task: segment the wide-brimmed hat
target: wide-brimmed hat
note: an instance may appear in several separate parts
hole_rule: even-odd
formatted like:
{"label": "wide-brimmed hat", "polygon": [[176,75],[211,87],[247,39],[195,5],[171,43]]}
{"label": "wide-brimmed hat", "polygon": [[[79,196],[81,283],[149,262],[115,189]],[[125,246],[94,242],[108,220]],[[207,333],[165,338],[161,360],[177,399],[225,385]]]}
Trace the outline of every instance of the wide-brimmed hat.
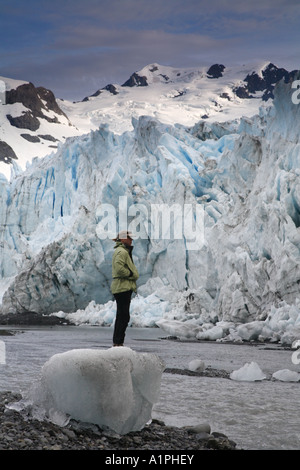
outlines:
{"label": "wide-brimmed hat", "polygon": [[118,233],[117,237],[113,239],[113,241],[122,240],[120,239],[125,239],[129,238],[134,239],[134,235],[129,231],[123,230]]}

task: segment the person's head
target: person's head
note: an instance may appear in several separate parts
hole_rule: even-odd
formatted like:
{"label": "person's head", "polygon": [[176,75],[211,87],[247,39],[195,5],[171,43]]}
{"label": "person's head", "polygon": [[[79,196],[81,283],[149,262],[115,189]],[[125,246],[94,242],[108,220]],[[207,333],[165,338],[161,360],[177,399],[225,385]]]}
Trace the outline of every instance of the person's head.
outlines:
{"label": "person's head", "polygon": [[127,246],[131,246],[132,244],[132,240],[133,240],[131,232],[124,230],[120,232],[119,233],[116,239],[113,240],[116,241],[120,241]]}

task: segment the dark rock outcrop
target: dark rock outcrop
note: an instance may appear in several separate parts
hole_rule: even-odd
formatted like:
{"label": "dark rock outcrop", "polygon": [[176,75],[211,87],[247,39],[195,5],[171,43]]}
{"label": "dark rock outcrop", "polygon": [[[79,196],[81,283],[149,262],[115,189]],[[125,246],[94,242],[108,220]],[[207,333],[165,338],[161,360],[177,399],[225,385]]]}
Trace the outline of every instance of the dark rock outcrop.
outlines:
{"label": "dark rock outcrop", "polygon": [[276,84],[283,79],[287,83],[292,80],[295,74],[295,71],[289,72],[283,68],[279,68],[270,62],[266,68],[262,70],[261,77],[256,71],[249,74],[244,78],[245,85],[235,88],[234,90],[236,94],[239,98],[254,98],[257,92],[263,92],[262,99],[266,102],[269,98],[274,99],[273,91]]}
{"label": "dark rock outcrop", "polygon": [[23,129],[27,129],[32,131],[36,131],[40,126],[40,123],[38,119],[29,111],[28,112],[24,112],[21,116],[15,117],[10,116],[12,115],[6,115],[7,118],[12,126]]}
{"label": "dark rock outcrop", "polygon": [[116,87],[110,83],[103,88],[98,90],[93,94],[84,98],[82,101],[84,102],[89,101],[89,98],[95,97],[99,96],[102,92],[104,90],[108,91],[112,94],[114,95],[118,95],[119,94]]}
{"label": "dark rock outcrop", "polygon": [[17,160],[17,156],[11,146],[5,142],[0,140],[0,161],[7,163],[12,163],[12,159]]}
{"label": "dark rock outcrop", "polygon": [[115,86],[111,84],[108,84],[107,86],[102,89],[108,91],[114,95],[117,95],[118,94],[117,90]]}
{"label": "dark rock outcrop", "polygon": [[[8,114],[7,117],[11,125],[20,128],[28,129],[35,132],[39,127],[40,123],[38,118],[42,118],[51,123],[59,123],[59,120],[57,116],[63,116],[68,119],[64,112],[60,108],[56,102],[54,94],[49,90],[43,87],[36,87],[31,83],[25,83],[16,88],[6,92],[6,104],[22,103],[24,107],[28,109],[28,111],[23,112],[20,116],[14,117]],[[55,113],[55,117],[49,117],[48,112],[51,111]]]}
{"label": "dark rock outcrop", "polygon": [[223,76],[223,71],[225,70],[225,66],[221,64],[215,64],[211,66],[207,72],[207,77],[209,78],[213,78],[215,79]]}
{"label": "dark rock outcrop", "polygon": [[30,135],[32,134],[27,134],[23,133],[25,134],[21,134],[21,138],[22,137],[26,140],[32,143],[38,143],[40,142],[40,138],[38,136]]}
{"label": "dark rock outcrop", "polygon": [[122,87],[126,87],[143,86],[148,86],[147,78],[144,76],[140,76],[136,73],[133,73],[129,79],[122,85]]}

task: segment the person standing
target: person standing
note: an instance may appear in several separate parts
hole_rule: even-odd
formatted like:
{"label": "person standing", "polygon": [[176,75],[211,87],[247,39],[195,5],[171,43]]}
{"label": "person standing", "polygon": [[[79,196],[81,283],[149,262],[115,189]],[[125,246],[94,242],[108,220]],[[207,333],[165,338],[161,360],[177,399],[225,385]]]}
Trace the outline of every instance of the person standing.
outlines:
{"label": "person standing", "polygon": [[127,231],[123,231],[118,234],[117,238],[113,239],[116,243],[114,248],[114,252],[112,260],[112,276],[111,291],[117,303],[117,307],[113,338],[113,346],[123,346],[124,342],[125,334],[130,318],[130,305],[132,292],[136,292],[137,289],[136,284],[139,274],[132,258],[132,252],[133,248],[132,243],[132,234]]}

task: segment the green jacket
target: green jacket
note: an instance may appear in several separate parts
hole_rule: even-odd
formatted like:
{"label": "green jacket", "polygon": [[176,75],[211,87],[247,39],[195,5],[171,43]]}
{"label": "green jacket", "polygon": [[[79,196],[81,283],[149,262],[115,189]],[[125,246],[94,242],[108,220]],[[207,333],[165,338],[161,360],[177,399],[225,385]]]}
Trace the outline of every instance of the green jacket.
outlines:
{"label": "green jacket", "polygon": [[111,290],[112,294],[123,292],[130,290],[136,292],[136,281],[139,276],[137,269],[135,266],[131,256],[131,249],[126,247],[122,242],[118,241],[113,249],[115,249],[112,260],[112,276],[113,280],[111,284]]}

